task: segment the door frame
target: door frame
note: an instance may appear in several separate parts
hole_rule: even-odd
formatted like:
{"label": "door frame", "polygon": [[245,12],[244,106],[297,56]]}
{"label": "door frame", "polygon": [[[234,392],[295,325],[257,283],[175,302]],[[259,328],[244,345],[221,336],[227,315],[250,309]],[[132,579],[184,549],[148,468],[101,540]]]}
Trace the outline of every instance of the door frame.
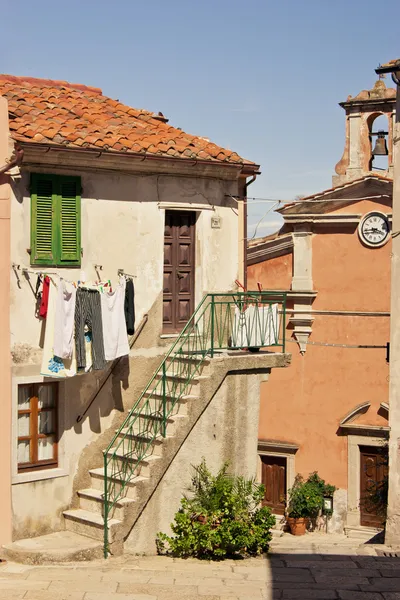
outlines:
{"label": "door frame", "polygon": [[[286,459],[286,490],[289,490],[293,486],[296,472],[295,469],[295,455],[299,448],[299,445],[273,440],[258,440],[257,473],[256,478],[258,482],[262,483],[262,461],[261,456],[280,457]],[[282,515],[277,515],[278,519],[282,519]]]}
{"label": "door frame", "polygon": [[346,524],[350,527],[361,527],[361,516],[360,505],[361,495],[360,491],[361,469],[360,446],[381,447],[384,442],[388,440],[388,432],[384,428],[381,435],[377,436],[375,430],[375,436],[351,434],[348,434],[348,488],[347,515]]}
{"label": "door frame", "polygon": [[[165,226],[167,213],[178,214],[187,213],[191,215],[193,219],[193,245],[191,253],[193,281],[192,299],[192,309],[189,316],[189,319],[195,309],[197,304],[196,299],[196,251],[196,236],[198,212],[187,208],[184,206],[181,208],[166,208],[164,211],[163,258],[163,281],[164,279],[164,267],[165,245]],[[163,290],[162,312],[161,319],[162,317],[161,332],[162,337],[178,337],[181,330],[167,328],[164,323],[164,288]]]}

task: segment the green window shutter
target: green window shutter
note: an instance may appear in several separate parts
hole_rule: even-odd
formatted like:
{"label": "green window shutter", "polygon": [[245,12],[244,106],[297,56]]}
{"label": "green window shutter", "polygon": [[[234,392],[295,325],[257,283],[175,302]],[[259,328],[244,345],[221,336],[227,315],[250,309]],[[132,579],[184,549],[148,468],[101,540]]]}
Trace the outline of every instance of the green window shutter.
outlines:
{"label": "green window shutter", "polygon": [[53,265],[55,261],[55,206],[56,202],[55,187],[55,178],[50,175],[32,174],[31,183],[31,264]]}
{"label": "green window shutter", "polygon": [[81,257],[81,237],[80,233],[81,203],[81,189],[79,177],[65,177],[63,176],[59,178],[59,204],[58,208],[59,212],[59,236],[58,234],[59,262],[60,266],[65,264],[74,265],[80,265]]}

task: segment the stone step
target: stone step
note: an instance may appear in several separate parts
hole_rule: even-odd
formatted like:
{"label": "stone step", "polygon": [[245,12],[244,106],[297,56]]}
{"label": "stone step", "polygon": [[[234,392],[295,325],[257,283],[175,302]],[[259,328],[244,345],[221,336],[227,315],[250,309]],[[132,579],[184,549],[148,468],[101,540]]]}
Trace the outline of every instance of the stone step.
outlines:
{"label": "stone step", "polygon": [[[149,479],[146,477],[140,475],[136,475],[132,480],[126,483],[123,492],[123,496],[132,500],[136,500],[141,490],[142,486],[148,483]],[[104,491],[104,467],[89,470],[91,478],[91,487],[97,490]],[[109,468],[108,471],[108,480],[113,483],[115,493],[119,493],[122,487],[123,482],[119,476]]]}
{"label": "stone step", "polygon": [[130,452],[126,452],[122,444],[120,447],[111,448],[107,454],[111,459],[111,455],[121,471],[126,472],[127,464],[134,470],[135,474],[148,478],[150,477],[152,465],[161,458],[159,455],[149,455],[139,460],[138,456],[134,450]]}
{"label": "stone step", "polygon": [[[131,432],[138,435],[143,434],[147,435],[154,432],[158,435],[161,431],[163,418],[162,411],[154,411],[148,412],[132,413],[132,420],[135,419],[131,426],[129,428]],[[186,415],[178,414],[177,415],[171,416],[166,419],[167,430],[170,435],[174,435],[176,428],[184,417]],[[150,411],[151,407],[148,407]]]}
{"label": "stone step", "polygon": [[[80,508],[87,511],[104,515],[104,489],[101,490],[93,488],[89,488],[87,489],[79,490],[78,495],[80,502]],[[117,501],[112,509],[111,517],[122,521],[124,517],[124,512],[126,507],[135,503],[134,499],[123,497]]]}
{"label": "stone step", "polygon": [[[102,515],[87,510],[79,509],[71,509],[63,512],[65,520],[66,530],[101,541],[104,539],[104,520]],[[115,542],[116,531],[121,522],[120,520],[111,518],[108,522],[109,533],[108,538],[110,543]]]}
{"label": "stone step", "polygon": [[70,531],[61,531],[33,538],[22,539],[3,546],[3,555],[8,560],[20,563],[34,565],[49,563],[59,563],[81,561],[85,561],[103,558],[103,546],[102,542],[90,538]]}
{"label": "stone step", "polygon": [[344,529],[345,534],[349,539],[361,541],[365,543],[370,541],[377,536],[383,532],[382,528],[366,527],[356,527],[346,526]]}
{"label": "stone step", "polygon": [[164,441],[174,437],[167,432],[165,439],[163,436],[159,435],[156,437],[143,434],[132,434],[128,428],[122,430],[119,435],[120,438],[126,436],[126,438],[136,442],[136,452],[140,452],[139,451],[147,456],[161,456],[163,449],[163,444],[166,442]]}
{"label": "stone step", "polygon": [[[187,382],[190,375],[189,371],[186,373],[185,371],[181,372],[168,371],[165,373],[167,381],[176,382],[174,381],[183,383]],[[190,380],[190,385],[195,385],[199,384],[203,380],[208,379],[208,376],[198,375],[194,375]],[[162,372],[158,372],[156,376],[157,381],[162,379]]]}

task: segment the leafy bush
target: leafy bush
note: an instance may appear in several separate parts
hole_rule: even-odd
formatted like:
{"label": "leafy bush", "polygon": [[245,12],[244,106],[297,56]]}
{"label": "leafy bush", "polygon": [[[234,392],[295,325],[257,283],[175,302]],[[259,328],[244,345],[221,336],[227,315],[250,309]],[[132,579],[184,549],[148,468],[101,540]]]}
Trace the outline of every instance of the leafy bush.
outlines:
{"label": "leafy bush", "polygon": [[174,537],[160,532],[157,537],[157,545],[159,553],[166,553],[174,556],[219,559],[235,556],[254,555],[267,551],[271,536],[270,529],[276,524],[269,508],[259,506],[264,496],[264,486],[239,476],[233,476],[228,473],[227,462],[215,476],[209,471],[204,460],[194,468],[190,497],[184,496],[181,501],[181,506],[171,526]]}
{"label": "leafy bush", "polygon": [[299,473],[295,479],[294,485],[289,491],[289,496],[287,508],[288,517],[297,518],[315,517],[322,511],[324,503],[323,496],[332,496],[336,488],[330,484],[326,484],[324,480],[320,478],[317,472],[312,472],[306,481]]}

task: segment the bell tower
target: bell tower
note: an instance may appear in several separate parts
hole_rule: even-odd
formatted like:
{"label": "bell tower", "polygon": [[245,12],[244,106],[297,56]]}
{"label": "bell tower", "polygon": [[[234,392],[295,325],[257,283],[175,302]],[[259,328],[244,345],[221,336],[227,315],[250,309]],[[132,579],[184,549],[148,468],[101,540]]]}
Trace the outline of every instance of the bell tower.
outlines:
{"label": "bell tower", "polygon": [[[359,178],[370,173],[379,173],[387,177],[393,177],[393,137],[396,97],[396,90],[392,88],[387,88],[383,80],[379,79],[371,90],[363,90],[355,97],[349,96],[345,102],[341,102],[340,106],[344,108],[346,114],[345,147],[342,157],[335,167],[336,174],[332,179],[334,187]],[[387,156],[386,164],[380,162],[380,157]],[[375,127],[379,121],[379,128]]]}

